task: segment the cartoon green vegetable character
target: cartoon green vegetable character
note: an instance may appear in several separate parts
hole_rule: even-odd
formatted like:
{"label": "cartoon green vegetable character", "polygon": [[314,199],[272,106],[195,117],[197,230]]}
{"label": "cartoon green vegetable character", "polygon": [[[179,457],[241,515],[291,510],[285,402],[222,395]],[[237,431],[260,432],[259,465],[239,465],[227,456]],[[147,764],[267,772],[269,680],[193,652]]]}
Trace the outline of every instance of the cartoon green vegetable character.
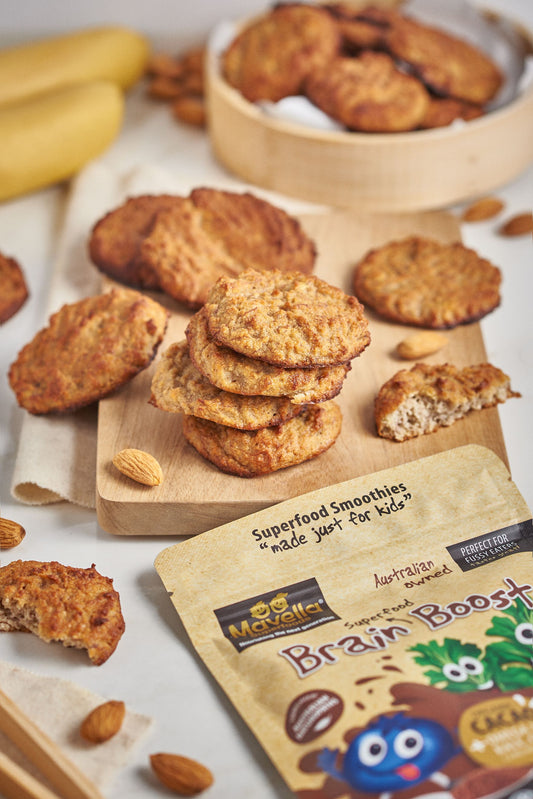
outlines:
{"label": "cartoon green vegetable character", "polygon": [[449,691],[461,693],[476,690],[486,690],[494,687],[494,674],[491,668],[492,661],[487,661],[477,645],[470,643],[463,643],[457,639],[445,638],[442,644],[433,640],[425,644],[417,644],[409,649],[419,654],[414,657],[415,662],[424,667],[429,667],[423,672],[432,685],[439,686]]}
{"label": "cartoon green vegetable character", "polygon": [[505,640],[490,643],[486,648],[486,657],[492,668],[496,685],[502,690],[510,690],[533,686],[533,610],[522,603],[517,603],[502,611],[506,616],[496,616],[491,619],[492,625],[487,631],[487,635],[500,637]]}

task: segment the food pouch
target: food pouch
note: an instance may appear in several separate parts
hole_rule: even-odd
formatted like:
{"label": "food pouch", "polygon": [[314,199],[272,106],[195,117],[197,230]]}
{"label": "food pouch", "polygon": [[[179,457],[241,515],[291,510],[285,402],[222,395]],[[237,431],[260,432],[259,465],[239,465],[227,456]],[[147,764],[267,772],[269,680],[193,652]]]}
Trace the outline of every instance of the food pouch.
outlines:
{"label": "food pouch", "polygon": [[481,446],[468,445],[294,498],[164,549],[155,564],[196,650],[256,736],[296,796],[301,799],[429,796],[451,799],[533,794],[533,531],[531,513],[498,456]]}

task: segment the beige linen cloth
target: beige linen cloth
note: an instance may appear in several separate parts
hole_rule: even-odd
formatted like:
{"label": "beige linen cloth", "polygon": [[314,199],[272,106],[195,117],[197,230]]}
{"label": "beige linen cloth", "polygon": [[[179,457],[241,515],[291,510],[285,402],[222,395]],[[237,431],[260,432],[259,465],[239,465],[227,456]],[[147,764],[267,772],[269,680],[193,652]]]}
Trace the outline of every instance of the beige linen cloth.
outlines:
{"label": "beige linen cloth", "polygon": [[[46,318],[63,305],[101,291],[101,277],[87,257],[87,240],[93,224],[108,211],[122,203],[129,196],[165,192],[185,195],[196,186],[209,186],[232,191],[251,191],[291,212],[324,210],[317,206],[293,200],[244,184],[228,174],[215,162],[205,133],[181,129],[176,123],[143,106],[142,99],[132,98],[130,126],[133,133],[126,132],[109,153],[84,168],[72,183],[53,268]],[[32,505],[48,504],[64,500],[90,508],[95,508],[96,478],[97,406],[91,406],[75,413],[58,416],[33,416],[24,412],[21,432],[11,484],[11,494],[17,501]]]}
{"label": "beige linen cloth", "polygon": [[[135,748],[149,731],[153,722],[149,717],[127,710],[121,730],[113,738],[101,745],[96,746],[85,742],[79,734],[79,726],[86,715],[94,708],[109,698],[97,695],[70,681],[36,674],[0,660],[0,684],[4,693],[50,738],[57,744],[68,758],[101,790],[107,789],[119,771],[124,767]],[[7,737],[0,733],[0,750],[42,782],[47,783],[33,766]]]}

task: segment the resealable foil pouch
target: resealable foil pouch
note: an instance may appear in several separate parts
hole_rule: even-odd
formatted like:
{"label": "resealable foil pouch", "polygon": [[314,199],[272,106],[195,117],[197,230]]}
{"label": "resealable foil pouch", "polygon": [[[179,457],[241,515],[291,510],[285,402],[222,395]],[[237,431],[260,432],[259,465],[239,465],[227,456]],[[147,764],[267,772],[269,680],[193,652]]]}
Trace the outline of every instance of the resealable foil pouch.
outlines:
{"label": "resealable foil pouch", "polygon": [[531,513],[498,456],[481,446],[469,445],[297,497],[164,549],[155,564],[196,650],[256,736],[295,795],[301,799],[430,796],[434,799],[468,799],[533,795],[533,530]]}

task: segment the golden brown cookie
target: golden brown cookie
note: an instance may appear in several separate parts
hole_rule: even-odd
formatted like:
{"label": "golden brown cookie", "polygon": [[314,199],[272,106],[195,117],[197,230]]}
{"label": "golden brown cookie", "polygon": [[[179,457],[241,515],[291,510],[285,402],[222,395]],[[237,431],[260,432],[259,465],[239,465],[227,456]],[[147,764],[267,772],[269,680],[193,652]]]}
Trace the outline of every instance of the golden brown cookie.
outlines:
{"label": "golden brown cookie", "polygon": [[187,343],[184,341],[171,344],[162,356],[152,380],[150,403],[162,410],[177,413],[189,414],[221,424],[240,429],[253,430],[268,426],[277,425],[295,415],[300,408],[285,398],[257,396],[244,396],[224,391],[211,384],[196,368],[189,357]]}
{"label": "golden brown cookie", "polygon": [[393,56],[406,62],[423,83],[432,89],[435,93],[453,97],[471,103],[483,105],[494,97],[502,84],[502,74],[492,59],[475,46],[442,30],[431,27],[409,18],[398,16],[386,34],[386,47]]}
{"label": "golden brown cookie", "polygon": [[429,105],[425,115],[420,124],[420,128],[424,129],[428,129],[447,126],[457,119],[461,119],[465,121],[469,121],[483,116],[485,112],[481,106],[468,103],[452,98],[439,97],[431,96]]}
{"label": "golden brown cookie", "polygon": [[350,368],[349,362],[333,366],[287,369],[244,356],[227,347],[218,345],[209,334],[205,310],[201,309],[192,317],[186,330],[190,358],[198,369],[212,384],[225,391],[245,395],[257,395],[289,397],[294,403],[318,402],[333,398],[340,392],[346,375]]}
{"label": "golden brown cookie", "polygon": [[367,50],[356,57],[337,57],[321,70],[314,70],[305,81],[305,92],[310,101],[325,113],[351,130],[367,132],[394,132],[411,130],[419,126],[425,115],[429,104],[429,94],[418,79],[399,70],[390,56],[384,53]]}
{"label": "golden brown cookie", "polygon": [[98,573],[93,565],[86,569],[67,566],[54,561],[48,562],[16,560],[0,568],[0,630],[6,632],[17,630],[29,631],[46,642],[61,642],[64,646],[85,649],[92,663],[100,666],[113,654],[125,629],[118,591],[114,590],[112,580]]}
{"label": "golden brown cookie", "polygon": [[450,364],[436,365],[418,363],[409,370],[401,370],[382,386],[375,400],[375,418],[378,435],[397,441],[401,441],[432,432],[441,427],[449,426],[472,411],[505,402],[508,398],[521,396],[510,388],[510,378],[500,370],[487,362],[461,369]]}
{"label": "golden brown cookie", "polygon": [[382,49],[385,39],[385,34],[396,14],[392,9],[382,8],[371,6],[361,8],[348,2],[331,2],[323,5],[336,21],[342,34],[343,49],[347,52],[354,52],[365,49]]}
{"label": "golden brown cookie", "polygon": [[154,356],[166,330],[169,312],[156,302],[132,289],[118,288],[109,292],[65,305],[50,317],[48,325],[36,334],[34,338],[22,348],[9,370],[9,381],[20,406],[34,415],[70,411],[90,404],[109,394],[148,366]]}
{"label": "golden brown cookie", "polygon": [[0,253],[0,324],[4,323],[13,316],[22,307],[29,295],[27,286],[23,271],[19,263],[14,259]]}
{"label": "golden brown cookie", "polygon": [[161,195],[142,195],[129,198],[120,206],[110,211],[95,223],[90,233],[88,244],[89,257],[96,267],[103,273],[120,282],[130,286],[151,289],[159,289],[158,278],[153,271],[140,257],[140,245],[152,226],[155,214],[159,211],[182,203],[184,198],[163,194]]}
{"label": "golden brown cookie", "polygon": [[189,415],[183,418],[183,432],[188,441],[201,455],[225,472],[242,477],[251,477],[265,475],[298,464],[316,457],[333,445],[340,432],[342,421],[341,411],[334,401],[305,406],[297,416],[278,426],[266,428],[256,431],[244,431],[222,426]]}
{"label": "golden brown cookie", "polygon": [[230,85],[236,89],[249,101],[268,100],[275,102],[287,96],[300,94],[305,77],[313,69],[327,64],[340,48],[340,32],[334,20],[328,12],[316,6],[295,3],[278,4],[267,14],[246,26],[235,38],[222,56],[222,73]]}
{"label": "golden brown cookie", "polygon": [[304,367],[330,365],[347,362],[361,353],[371,342],[363,307],[356,298],[314,276],[280,271],[262,272],[248,270],[236,278],[220,278],[212,288],[205,306],[209,332],[215,341],[249,357],[283,367]]}
{"label": "golden brown cookie", "polygon": [[189,198],[173,208],[158,213],[150,232],[143,241],[141,247],[141,259],[156,275],[161,288],[175,299],[192,307],[200,307],[205,301],[209,288],[222,275],[234,276],[250,266],[258,270],[270,269],[312,271],[316,256],[315,245],[304,232],[298,220],[279,208],[249,193],[237,193],[207,188],[199,188],[192,191]]}
{"label": "golden brown cookie", "polygon": [[357,297],[382,316],[396,322],[431,328],[449,328],[478,320],[498,306],[500,302],[501,271],[474,251],[457,242],[447,244],[416,236],[411,236],[371,250],[356,266],[354,277],[354,290]]}

